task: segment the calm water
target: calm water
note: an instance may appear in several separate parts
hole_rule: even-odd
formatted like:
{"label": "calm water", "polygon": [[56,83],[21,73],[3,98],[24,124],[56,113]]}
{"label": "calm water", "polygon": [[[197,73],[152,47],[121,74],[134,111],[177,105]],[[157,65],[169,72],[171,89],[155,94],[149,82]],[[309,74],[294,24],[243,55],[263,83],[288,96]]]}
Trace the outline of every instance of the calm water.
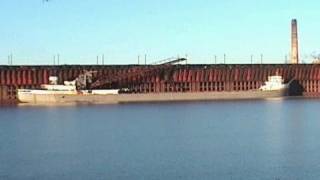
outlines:
{"label": "calm water", "polygon": [[136,180],[144,179],[148,180],[157,179],[269,179],[319,179],[320,175],[320,100],[295,99],[285,100],[256,101],[171,103],[128,104],[116,105],[61,107],[0,107],[0,179],[125,179]]}

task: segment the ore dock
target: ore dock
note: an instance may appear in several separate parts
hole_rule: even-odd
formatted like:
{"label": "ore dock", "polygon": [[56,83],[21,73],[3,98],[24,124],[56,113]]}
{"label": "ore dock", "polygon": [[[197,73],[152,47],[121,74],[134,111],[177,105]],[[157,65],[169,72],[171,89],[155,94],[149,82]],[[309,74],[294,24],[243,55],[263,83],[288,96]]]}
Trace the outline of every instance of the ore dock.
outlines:
{"label": "ore dock", "polygon": [[212,92],[235,91],[246,91],[256,89],[262,86],[269,76],[277,75],[281,76],[287,82],[292,81],[292,85],[290,88],[290,95],[297,96],[320,97],[320,65],[316,64],[299,64],[297,23],[294,19],[292,23],[291,63],[287,64],[185,64],[176,64],[173,62],[186,60],[183,58],[169,59],[162,63],[155,65],[141,65],[137,64],[129,65],[77,65],[33,66],[20,66],[6,65],[0,66],[0,103],[17,103],[17,89],[29,89],[40,88],[40,85],[48,83],[49,76],[57,76],[60,83],[73,80],[85,71],[93,71],[93,88],[107,88],[114,89],[129,88],[132,93],[148,93],[185,92]]}

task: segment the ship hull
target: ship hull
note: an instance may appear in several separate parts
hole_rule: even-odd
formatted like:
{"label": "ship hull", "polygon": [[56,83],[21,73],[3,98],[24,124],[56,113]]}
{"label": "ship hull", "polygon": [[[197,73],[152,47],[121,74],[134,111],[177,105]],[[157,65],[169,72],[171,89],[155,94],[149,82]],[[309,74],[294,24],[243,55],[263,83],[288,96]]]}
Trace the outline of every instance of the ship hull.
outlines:
{"label": "ship hull", "polygon": [[266,91],[256,90],[247,91],[215,92],[199,92],[193,93],[189,92],[167,93],[155,93],[133,94],[110,94],[106,95],[92,94],[40,94],[23,92],[18,92],[18,98],[19,102],[23,103],[40,104],[111,104],[120,103],[143,102],[154,102],[177,101],[199,101],[222,100],[252,99],[264,99],[278,97],[282,97],[287,95],[287,90],[283,89],[283,90]]}

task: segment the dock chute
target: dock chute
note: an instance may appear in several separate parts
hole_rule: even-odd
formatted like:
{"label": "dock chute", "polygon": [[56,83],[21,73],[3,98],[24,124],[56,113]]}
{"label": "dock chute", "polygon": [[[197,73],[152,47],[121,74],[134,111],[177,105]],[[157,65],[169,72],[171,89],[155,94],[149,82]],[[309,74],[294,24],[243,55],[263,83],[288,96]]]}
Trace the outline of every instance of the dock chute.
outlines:
{"label": "dock chute", "polygon": [[149,67],[147,68],[138,66],[130,72],[123,72],[119,73],[115,76],[106,76],[108,75],[98,77],[90,86],[91,89],[103,87],[104,86],[113,83],[117,83],[125,80],[131,78],[138,78],[148,76],[158,72],[161,70],[166,69],[174,65],[175,64],[183,62],[187,60],[186,58],[170,58],[155,62],[150,65],[146,65]]}

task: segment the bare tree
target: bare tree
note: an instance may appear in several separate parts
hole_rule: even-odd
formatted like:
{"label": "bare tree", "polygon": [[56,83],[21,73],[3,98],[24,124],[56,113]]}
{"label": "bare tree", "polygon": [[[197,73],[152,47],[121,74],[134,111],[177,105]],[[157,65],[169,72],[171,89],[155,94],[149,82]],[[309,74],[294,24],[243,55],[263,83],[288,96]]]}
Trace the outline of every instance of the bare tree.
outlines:
{"label": "bare tree", "polygon": [[311,56],[313,59],[313,63],[320,63],[320,52],[318,51],[314,51],[311,55]]}

